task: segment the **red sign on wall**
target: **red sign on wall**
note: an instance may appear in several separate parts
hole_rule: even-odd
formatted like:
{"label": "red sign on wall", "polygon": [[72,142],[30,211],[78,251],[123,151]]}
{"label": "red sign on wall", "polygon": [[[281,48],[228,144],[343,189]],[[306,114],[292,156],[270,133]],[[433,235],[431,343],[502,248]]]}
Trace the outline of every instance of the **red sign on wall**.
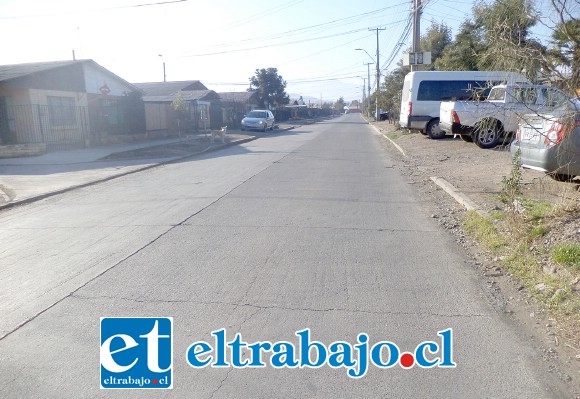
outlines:
{"label": "red sign on wall", "polygon": [[105,82],[99,89],[102,94],[104,95],[108,95],[110,92],[110,90],[107,84]]}

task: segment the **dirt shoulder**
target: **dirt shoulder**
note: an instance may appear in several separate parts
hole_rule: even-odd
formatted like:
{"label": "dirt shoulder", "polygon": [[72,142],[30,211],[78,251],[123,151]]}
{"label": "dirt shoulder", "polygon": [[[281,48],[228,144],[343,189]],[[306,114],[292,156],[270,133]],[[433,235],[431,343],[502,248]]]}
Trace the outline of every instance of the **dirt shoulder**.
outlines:
{"label": "dirt shoulder", "polygon": [[[455,237],[458,244],[472,257],[474,267],[481,273],[483,286],[500,312],[522,327],[529,334],[545,363],[546,371],[557,376],[576,399],[580,397],[580,265],[560,264],[554,261],[552,254],[556,247],[563,244],[580,245],[580,181],[569,183],[558,182],[541,173],[529,170],[521,170],[521,193],[514,202],[501,195],[505,188],[504,178],[512,176],[512,163],[508,148],[502,147],[485,151],[475,145],[450,136],[440,140],[432,140],[421,134],[399,130],[387,122],[373,122],[374,126],[389,139],[381,137],[382,143],[396,161],[396,166],[418,189],[427,200],[425,205],[432,216]],[[447,193],[433,182],[432,177],[443,178],[475,203],[483,216],[469,212]]]}

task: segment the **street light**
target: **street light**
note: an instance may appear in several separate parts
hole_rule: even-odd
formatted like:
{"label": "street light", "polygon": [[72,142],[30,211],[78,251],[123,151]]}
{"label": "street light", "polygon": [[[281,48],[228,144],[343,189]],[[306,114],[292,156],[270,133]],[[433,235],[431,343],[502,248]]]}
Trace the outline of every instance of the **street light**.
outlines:
{"label": "street light", "polygon": [[162,59],[163,63],[163,82],[166,82],[166,65],[162,54],[157,55]]}
{"label": "street light", "polygon": [[374,63],[365,63],[366,66],[367,64],[367,82],[368,88],[367,93],[368,97],[367,116],[370,117],[371,109],[370,104],[371,106],[370,88],[371,90],[370,83],[370,65]]}
{"label": "street light", "polygon": [[[375,101],[375,119],[377,120],[379,119],[378,110],[378,102],[379,80],[379,66],[373,57],[365,50],[361,48],[357,48],[354,50],[359,51],[364,51],[371,59],[376,66],[377,71],[376,76],[376,87],[375,92],[376,96]],[[370,68],[368,63],[367,66],[369,78],[368,83],[369,107],[369,111],[370,109]]]}
{"label": "street light", "polygon": [[365,94],[366,86],[366,78],[363,77],[362,96],[362,111],[363,115],[365,113],[366,101],[366,92]]}
{"label": "street light", "polygon": [[354,50],[359,51],[363,51],[373,60],[373,64],[375,62],[373,57],[365,50],[361,48],[357,48]]}

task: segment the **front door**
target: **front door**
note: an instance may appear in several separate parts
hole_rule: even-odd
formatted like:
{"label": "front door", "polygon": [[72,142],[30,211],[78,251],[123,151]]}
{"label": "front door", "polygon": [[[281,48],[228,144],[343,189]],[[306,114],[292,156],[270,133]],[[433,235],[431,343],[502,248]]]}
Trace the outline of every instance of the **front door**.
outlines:
{"label": "front door", "polygon": [[6,97],[0,97],[0,144],[11,144],[10,130],[9,126],[8,113],[6,101]]}

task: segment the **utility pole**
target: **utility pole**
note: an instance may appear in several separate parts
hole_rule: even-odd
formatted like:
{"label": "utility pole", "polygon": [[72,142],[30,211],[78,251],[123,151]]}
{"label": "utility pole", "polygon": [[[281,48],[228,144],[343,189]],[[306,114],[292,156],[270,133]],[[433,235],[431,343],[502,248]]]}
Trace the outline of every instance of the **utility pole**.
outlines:
{"label": "utility pole", "polygon": [[157,55],[162,59],[163,67],[163,82],[166,82],[166,66],[165,61],[162,54]]}
{"label": "utility pole", "polygon": [[366,80],[367,79],[363,78],[363,88],[362,92],[363,96],[363,115],[365,112],[366,97],[365,94]]}
{"label": "utility pole", "polygon": [[411,71],[417,71],[419,67],[417,63],[417,58],[420,51],[420,19],[422,11],[422,5],[421,0],[414,0],[413,25],[413,44],[412,48],[413,56],[415,62],[411,64]]}
{"label": "utility pole", "polygon": [[370,117],[371,104],[370,89],[371,89],[370,84],[370,65],[374,63],[366,63],[367,67],[368,80],[367,81],[368,86],[367,99],[368,104],[367,107],[367,116]]}
{"label": "utility pole", "polygon": [[[369,29],[369,31],[376,31],[376,88],[375,92],[376,96],[375,101],[375,119],[379,121],[378,106],[378,102],[380,82],[380,72],[379,49],[379,31],[385,30],[385,28],[377,28],[373,29]],[[414,0],[419,1],[421,0]]]}

